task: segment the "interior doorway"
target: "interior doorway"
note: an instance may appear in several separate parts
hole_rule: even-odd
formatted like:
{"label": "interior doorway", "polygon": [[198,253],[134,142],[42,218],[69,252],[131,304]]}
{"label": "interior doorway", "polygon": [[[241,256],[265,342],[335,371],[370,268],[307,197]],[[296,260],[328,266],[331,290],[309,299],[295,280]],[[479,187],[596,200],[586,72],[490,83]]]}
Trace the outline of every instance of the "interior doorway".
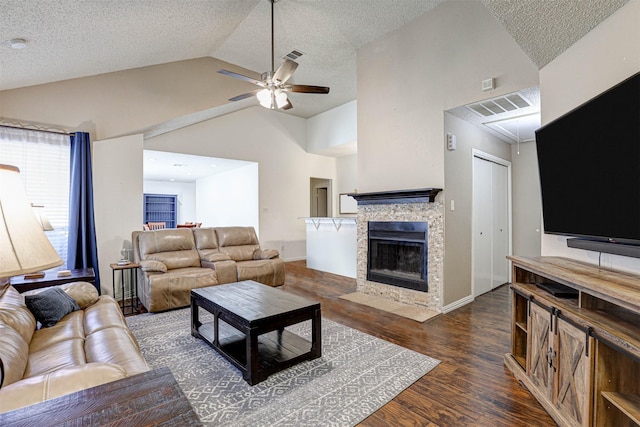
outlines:
{"label": "interior doorway", "polygon": [[328,217],[332,216],[332,179],[316,178],[310,178],[310,217]]}
{"label": "interior doorway", "polygon": [[487,292],[509,281],[510,272],[509,263],[506,257],[511,253],[511,206],[510,187],[511,163],[502,159],[473,149],[473,214],[472,218],[473,238],[473,292],[475,297]]}

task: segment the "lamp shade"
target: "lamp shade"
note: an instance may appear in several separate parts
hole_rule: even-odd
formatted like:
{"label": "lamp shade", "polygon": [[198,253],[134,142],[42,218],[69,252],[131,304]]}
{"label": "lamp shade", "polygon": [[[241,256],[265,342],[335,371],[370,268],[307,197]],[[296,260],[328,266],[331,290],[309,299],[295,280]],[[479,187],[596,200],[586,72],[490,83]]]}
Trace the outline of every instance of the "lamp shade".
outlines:
{"label": "lamp shade", "polygon": [[49,241],[36,217],[33,213],[32,208],[26,197],[20,175],[19,169],[14,166],[0,164],[0,278],[4,278],[22,274],[31,273],[61,265],[63,262]]}

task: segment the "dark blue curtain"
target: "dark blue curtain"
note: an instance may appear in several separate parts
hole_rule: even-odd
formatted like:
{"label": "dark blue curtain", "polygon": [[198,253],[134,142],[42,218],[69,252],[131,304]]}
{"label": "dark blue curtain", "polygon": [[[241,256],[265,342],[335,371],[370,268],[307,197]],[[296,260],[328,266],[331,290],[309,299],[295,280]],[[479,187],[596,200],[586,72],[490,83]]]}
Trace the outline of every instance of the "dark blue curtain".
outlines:
{"label": "dark blue curtain", "polygon": [[95,286],[100,294],[100,286],[93,201],[92,171],[91,164],[90,137],[88,133],[76,132],[71,138],[70,179],[69,224],[67,265],[69,269],[93,268],[95,273]]}

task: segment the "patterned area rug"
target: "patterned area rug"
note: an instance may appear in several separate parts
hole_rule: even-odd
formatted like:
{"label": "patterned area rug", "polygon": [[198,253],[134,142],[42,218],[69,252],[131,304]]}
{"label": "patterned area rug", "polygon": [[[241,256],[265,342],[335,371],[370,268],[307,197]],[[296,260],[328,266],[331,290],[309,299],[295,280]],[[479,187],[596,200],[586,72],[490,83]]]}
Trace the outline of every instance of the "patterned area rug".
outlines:
{"label": "patterned area rug", "polygon": [[[190,312],[188,308],[157,314],[144,314],[126,318],[139,343],[143,353],[151,368],[168,366],[205,425],[228,426],[346,426],[355,425],[377,410],[418,379],[435,367],[440,361],[322,318],[322,358],[304,362],[274,375],[252,387],[243,380],[240,372],[201,340],[192,337],[190,333]],[[310,338],[310,322],[306,322],[286,328],[306,338]],[[201,310],[200,321],[207,321],[205,313]]]}

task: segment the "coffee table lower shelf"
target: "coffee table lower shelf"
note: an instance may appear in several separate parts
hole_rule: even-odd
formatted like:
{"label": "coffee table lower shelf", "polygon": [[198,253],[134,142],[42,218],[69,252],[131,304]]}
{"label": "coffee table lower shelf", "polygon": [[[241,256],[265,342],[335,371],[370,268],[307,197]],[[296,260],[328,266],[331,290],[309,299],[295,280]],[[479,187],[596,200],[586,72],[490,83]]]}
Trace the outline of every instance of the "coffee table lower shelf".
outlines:
{"label": "coffee table lower shelf", "polygon": [[[292,366],[302,361],[315,358],[311,353],[312,349],[311,342],[285,329],[278,331],[272,331],[258,336],[258,374],[254,384],[274,373]],[[214,322],[203,323],[198,329],[199,337],[222,355],[244,374],[247,370],[246,336],[240,331],[222,321],[219,321],[219,345],[214,344],[215,330]]]}

